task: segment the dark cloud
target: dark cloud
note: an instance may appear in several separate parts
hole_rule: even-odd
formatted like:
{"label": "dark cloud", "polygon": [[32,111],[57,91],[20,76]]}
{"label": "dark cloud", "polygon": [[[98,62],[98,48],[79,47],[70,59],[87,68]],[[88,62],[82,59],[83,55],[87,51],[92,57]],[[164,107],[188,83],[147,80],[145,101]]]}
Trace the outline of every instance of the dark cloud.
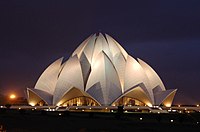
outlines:
{"label": "dark cloud", "polygon": [[66,1],[38,1],[16,0],[2,0],[0,3],[0,54],[1,65],[0,66],[0,85],[2,91],[8,91],[14,87],[22,91],[27,87],[33,87],[37,79],[43,70],[52,62],[58,58],[64,56],[68,58],[77,46],[86,38],[91,34],[98,32],[108,33],[116,39],[128,52],[132,56],[141,58],[152,66],[159,74],[168,88],[179,88],[175,102],[183,101],[193,103],[200,102],[198,95],[200,91],[198,87],[200,84],[199,79],[200,73],[199,69],[200,63],[198,59],[200,56],[199,49],[200,51],[200,20],[199,9],[200,1],[195,0],[185,1],[180,0],[160,1],[124,1],[119,2],[112,0],[108,1],[86,0],[88,1],[76,0],[72,2]]}

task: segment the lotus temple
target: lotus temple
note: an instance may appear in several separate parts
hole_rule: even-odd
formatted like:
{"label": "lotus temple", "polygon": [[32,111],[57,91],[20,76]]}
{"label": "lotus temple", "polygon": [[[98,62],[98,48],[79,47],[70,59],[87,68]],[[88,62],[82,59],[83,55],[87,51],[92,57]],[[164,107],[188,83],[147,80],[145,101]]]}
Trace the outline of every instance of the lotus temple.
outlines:
{"label": "lotus temple", "polygon": [[63,61],[63,57],[58,59],[47,67],[41,75],[33,88],[26,88],[28,103],[32,106],[123,106],[162,106],[171,107],[177,89],[166,89],[162,81],[156,72],[144,61],[138,58],[134,58],[128,54],[118,42],[108,35],[99,33],[90,36],[78,46],[76,50],[72,54],[67,61]]}

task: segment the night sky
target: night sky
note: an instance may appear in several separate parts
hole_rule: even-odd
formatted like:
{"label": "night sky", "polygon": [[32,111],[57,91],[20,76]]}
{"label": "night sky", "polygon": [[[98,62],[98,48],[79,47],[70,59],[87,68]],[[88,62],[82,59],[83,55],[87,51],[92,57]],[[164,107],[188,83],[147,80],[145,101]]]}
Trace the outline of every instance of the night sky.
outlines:
{"label": "night sky", "polygon": [[135,58],[140,58],[152,66],[161,78],[167,89],[178,89],[174,102],[176,104],[195,104],[200,103],[200,13],[200,0],[181,0],[153,1],[149,0],[137,2],[133,0],[117,2],[114,0],[80,0],[71,2],[67,0],[59,1],[23,0],[1,0],[0,3],[0,94],[7,94],[13,92],[20,96],[24,96],[24,90],[28,87],[32,88],[41,74],[47,66],[57,59],[63,56],[68,58],[79,44],[90,35],[96,33],[100,32],[109,34],[120,43],[129,54]]}

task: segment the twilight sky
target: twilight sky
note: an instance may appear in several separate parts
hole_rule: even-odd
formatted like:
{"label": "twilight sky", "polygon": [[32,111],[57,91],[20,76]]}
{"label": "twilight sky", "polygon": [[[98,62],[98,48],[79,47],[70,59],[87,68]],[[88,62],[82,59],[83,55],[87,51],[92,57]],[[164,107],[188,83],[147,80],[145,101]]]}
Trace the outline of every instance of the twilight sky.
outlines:
{"label": "twilight sky", "polygon": [[148,0],[141,1],[129,0],[118,2],[115,0],[73,0],[73,2],[66,0],[61,1],[21,0],[1,0],[0,3],[0,88],[0,94],[7,94],[13,92],[20,96],[24,96],[24,90],[28,87],[33,87],[40,75],[48,65],[57,59],[63,56],[67,59],[79,44],[91,34],[100,32],[109,34],[120,43],[129,54],[135,58],[140,58],[145,61],[154,68],[163,81],[167,89],[177,88],[178,90],[174,102],[176,104],[195,104],[200,103],[200,13],[200,1],[196,0],[169,0],[165,1],[157,0],[152,1]]}

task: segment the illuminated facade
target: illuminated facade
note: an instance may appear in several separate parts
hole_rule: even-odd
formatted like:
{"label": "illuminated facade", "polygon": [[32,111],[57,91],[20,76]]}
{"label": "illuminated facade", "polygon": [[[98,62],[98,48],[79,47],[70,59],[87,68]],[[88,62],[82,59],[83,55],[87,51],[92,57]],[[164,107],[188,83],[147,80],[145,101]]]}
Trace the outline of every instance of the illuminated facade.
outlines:
{"label": "illuminated facade", "polygon": [[67,61],[63,62],[63,58],[61,58],[52,63],[42,74],[33,89],[27,87],[28,103],[33,106],[37,105],[78,106],[107,106],[130,105],[148,106],[157,105],[171,106],[176,90],[177,89],[166,90],[161,80],[155,71],[150,66],[140,59],[135,59],[129,55],[120,45],[120,44],[107,34],[103,35],[101,33],[92,35],[82,42]]}

